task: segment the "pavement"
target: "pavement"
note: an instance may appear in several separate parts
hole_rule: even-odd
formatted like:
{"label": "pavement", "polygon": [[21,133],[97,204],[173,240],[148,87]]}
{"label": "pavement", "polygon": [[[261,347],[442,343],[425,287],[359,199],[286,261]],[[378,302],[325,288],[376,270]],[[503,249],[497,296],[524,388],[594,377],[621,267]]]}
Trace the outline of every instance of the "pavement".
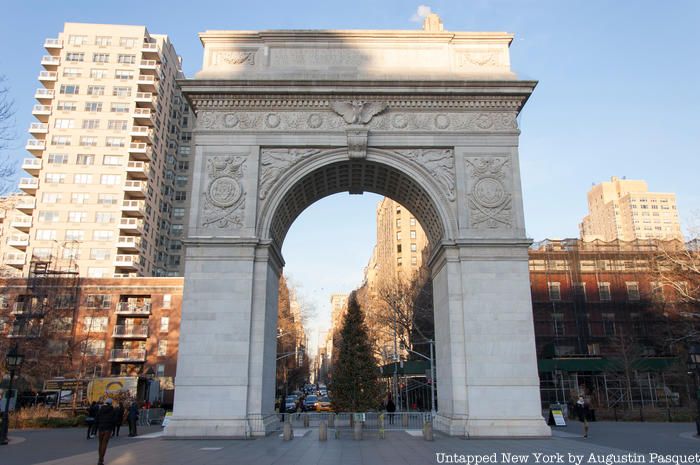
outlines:
{"label": "pavement", "polygon": [[[270,465],[301,464],[307,465],[328,464],[349,465],[467,463],[478,465],[489,463],[565,464],[576,465],[599,463],[610,465],[621,463],[659,463],[678,465],[684,459],[695,457],[695,464],[700,460],[700,440],[695,435],[695,425],[690,423],[633,423],[599,422],[591,423],[589,438],[583,439],[581,423],[573,422],[566,427],[555,428],[551,439],[469,439],[449,437],[436,433],[434,442],[427,442],[415,431],[387,431],[385,439],[379,439],[375,432],[366,432],[363,441],[354,441],[349,434],[336,440],[331,433],[327,442],[319,442],[316,429],[296,429],[294,440],[286,442],[277,434],[250,440],[170,440],[162,438],[160,427],[142,428],[137,438],[119,437],[110,441],[106,457],[106,465],[219,465],[242,464]],[[94,465],[97,461],[97,439],[86,440],[84,428],[50,430],[10,431],[10,445],[0,447],[0,465]],[[675,454],[667,462],[651,454]]]}

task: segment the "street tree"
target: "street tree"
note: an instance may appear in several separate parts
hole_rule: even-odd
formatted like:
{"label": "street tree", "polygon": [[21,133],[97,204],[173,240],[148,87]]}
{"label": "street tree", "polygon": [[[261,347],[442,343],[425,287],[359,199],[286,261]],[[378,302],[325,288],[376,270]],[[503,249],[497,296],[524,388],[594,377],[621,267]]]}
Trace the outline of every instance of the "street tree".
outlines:
{"label": "street tree", "polygon": [[[9,91],[8,87],[4,85],[5,77],[0,75],[0,152],[4,151],[10,147],[10,143],[14,138],[15,121],[14,123],[14,104],[9,95]],[[6,154],[0,157],[0,196],[10,190],[10,185],[11,179],[16,170],[15,165]]]}

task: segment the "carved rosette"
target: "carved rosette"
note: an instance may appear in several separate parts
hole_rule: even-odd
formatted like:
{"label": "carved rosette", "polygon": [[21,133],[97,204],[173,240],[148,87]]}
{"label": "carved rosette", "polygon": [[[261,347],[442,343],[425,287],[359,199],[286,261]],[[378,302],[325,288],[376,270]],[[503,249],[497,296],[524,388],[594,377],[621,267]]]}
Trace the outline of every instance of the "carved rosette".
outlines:
{"label": "carved rosette", "polygon": [[263,149],[261,155],[259,196],[260,200],[265,200],[267,196],[275,185],[280,177],[284,173],[300,161],[321,152],[321,150],[313,149]]}
{"label": "carved rosette", "polygon": [[206,227],[214,225],[220,228],[234,227],[239,229],[243,224],[243,215],[245,208],[245,200],[246,194],[241,183],[245,168],[246,157],[222,156],[218,156],[207,159],[207,172],[208,182],[204,193],[204,201],[202,226]]}
{"label": "carved rosette", "polygon": [[446,198],[451,201],[456,200],[455,187],[455,170],[454,151],[451,149],[414,149],[410,150],[395,150],[394,153],[407,158],[415,162],[422,168],[428,171],[431,176],[443,187]]}
{"label": "carved rosette", "polygon": [[219,51],[215,51],[212,60],[212,64],[215,66],[226,66],[247,65],[251,66],[255,64],[255,58],[256,50],[221,50]]}
{"label": "carved rosette", "polygon": [[474,229],[484,229],[507,228],[512,227],[512,197],[509,178],[506,167],[509,163],[509,157],[481,157],[466,159],[467,167],[469,173],[471,189],[467,195],[468,204],[470,211],[470,227]]}
{"label": "carved rosette", "polygon": [[[377,131],[419,131],[452,132],[511,132],[517,130],[516,111],[463,112],[440,112],[388,110],[371,118],[363,127]],[[344,117],[332,111],[284,111],[272,112],[246,111],[228,112],[208,111],[199,111],[197,121],[198,129],[203,131],[218,130],[244,131],[248,130],[263,131],[307,131],[342,130],[350,125]],[[349,115],[348,119],[353,120],[356,115]],[[361,113],[356,118],[363,118]]]}

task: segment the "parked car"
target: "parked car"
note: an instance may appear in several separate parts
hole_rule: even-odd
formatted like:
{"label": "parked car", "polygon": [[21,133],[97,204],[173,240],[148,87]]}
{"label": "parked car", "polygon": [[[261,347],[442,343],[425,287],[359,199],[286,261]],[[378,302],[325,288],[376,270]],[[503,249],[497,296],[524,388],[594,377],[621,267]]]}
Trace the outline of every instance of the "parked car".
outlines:
{"label": "parked car", "polygon": [[331,412],[333,411],[331,402],[329,398],[324,396],[324,397],[319,398],[318,402],[316,404],[316,411],[323,412]]}
{"label": "parked car", "polygon": [[289,395],[285,400],[285,407],[284,411],[288,413],[292,413],[297,411],[298,403],[298,397],[295,395]]}
{"label": "parked car", "polygon": [[309,395],[304,398],[302,407],[303,411],[315,411],[316,409],[316,405],[318,401],[318,397],[314,395]]}

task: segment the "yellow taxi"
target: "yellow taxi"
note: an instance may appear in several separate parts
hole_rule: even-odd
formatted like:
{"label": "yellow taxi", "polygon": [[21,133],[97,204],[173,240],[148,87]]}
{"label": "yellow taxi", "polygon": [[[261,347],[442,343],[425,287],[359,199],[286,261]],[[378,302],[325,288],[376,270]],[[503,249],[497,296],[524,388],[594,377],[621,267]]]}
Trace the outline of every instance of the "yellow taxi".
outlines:
{"label": "yellow taxi", "polygon": [[316,411],[321,412],[331,412],[333,411],[331,402],[329,398],[327,397],[320,397],[316,404]]}

